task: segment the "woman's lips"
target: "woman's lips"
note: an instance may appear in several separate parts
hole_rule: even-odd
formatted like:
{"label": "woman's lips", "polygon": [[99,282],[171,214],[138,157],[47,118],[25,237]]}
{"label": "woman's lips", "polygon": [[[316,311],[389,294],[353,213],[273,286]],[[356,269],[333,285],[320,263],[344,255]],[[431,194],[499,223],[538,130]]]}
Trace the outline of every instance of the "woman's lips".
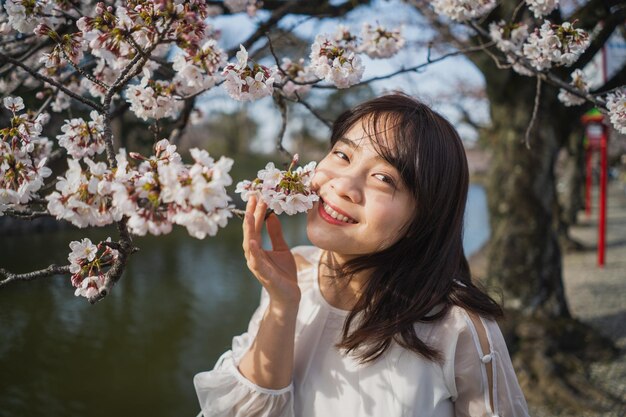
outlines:
{"label": "woman's lips", "polygon": [[318,205],[318,210],[320,217],[329,223],[337,225],[348,225],[357,223],[354,219],[333,208],[321,199],[320,198]]}

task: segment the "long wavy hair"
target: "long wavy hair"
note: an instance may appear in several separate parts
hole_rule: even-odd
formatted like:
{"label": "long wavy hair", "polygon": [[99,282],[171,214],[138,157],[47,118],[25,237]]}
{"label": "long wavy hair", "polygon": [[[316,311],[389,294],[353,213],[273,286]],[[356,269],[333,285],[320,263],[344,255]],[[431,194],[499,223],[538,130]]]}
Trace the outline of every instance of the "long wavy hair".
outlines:
{"label": "long wavy hair", "polygon": [[398,242],[377,252],[356,258],[338,266],[329,265],[337,276],[349,279],[358,272],[367,271],[368,279],[356,304],[345,320],[342,339],[336,346],[354,355],[363,363],[378,359],[394,342],[432,361],[442,361],[441,353],[425,343],[417,336],[414,326],[416,322],[432,322],[440,319],[455,305],[488,318],[497,318],[503,315],[500,305],[472,282],[469,266],[462,247],[463,219],[468,191],[469,175],[467,161],[462,141],[453,126],[443,117],[418,100],[401,93],[394,93],[364,102],[339,116],[333,126],[331,140],[332,146],[349,131],[352,126],[361,121],[378,153],[398,170],[415,201],[415,211]]}

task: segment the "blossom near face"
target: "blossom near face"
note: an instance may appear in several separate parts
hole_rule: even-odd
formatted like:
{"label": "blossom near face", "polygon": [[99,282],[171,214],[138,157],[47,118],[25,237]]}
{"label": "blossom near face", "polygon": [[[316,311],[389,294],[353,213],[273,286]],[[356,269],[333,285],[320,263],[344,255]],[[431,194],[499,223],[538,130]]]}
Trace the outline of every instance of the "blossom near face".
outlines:
{"label": "blossom near face", "polygon": [[344,137],[338,140],[331,151],[319,164],[312,182],[313,188],[317,190],[320,199],[308,213],[307,224],[307,234],[313,244],[323,249],[331,251],[347,259],[351,257],[377,252],[394,244],[403,234],[404,227],[410,222],[415,210],[415,202],[411,193],[403,182],[399,172],[379,155],[363,127],[362,123],[356,123]]}

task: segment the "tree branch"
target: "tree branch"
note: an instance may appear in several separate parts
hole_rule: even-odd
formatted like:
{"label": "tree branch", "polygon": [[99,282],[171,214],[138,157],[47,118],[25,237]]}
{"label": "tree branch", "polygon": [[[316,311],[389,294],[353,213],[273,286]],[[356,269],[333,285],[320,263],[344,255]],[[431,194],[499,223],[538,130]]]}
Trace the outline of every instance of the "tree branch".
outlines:
{"label": "tree branch", "polygon": [[169,142],[176,145],[181,138],[185,130],[189,123],[190,116],[194,108],[195,104],[195,97],[185,100],[184,105],[181,116],[180,116],[177,124],[172,131],[169,138]]}
{"label": "tree branch", "polygon": [[27,273],[19,274],[12,273],[6,270],[7,269],[0,268],[0,276],[6,277],[0,281],[0,288],[14,281],[29,281],[37,279],[51,276],[56,275],[65,275],[70,273],[69,269],[70,267],[69,265],[63,266],[58,266],[53,264],[44,269]]}
{"label": "tree branch", "polygon": [[118,256],[109,270],[106,272],[104,284],[100,289],[98,294],[87,299],[92,305],[108,295],[111,291],[113,287],[120,279],[128,261],[128,256],[140,250],[132,245],[132,240],[126,226],[126,219],[124,219],[118,223],[118,228],[121,238],[116,246],[116,250],[118,250]]}
{"label": "tree branch", "polygon": [[295,100],[291,100],[302,105],[312,114],[325,125],[329,128],[332,128],[332,122],[326,119],[320,114],[310,105],[304,100],[300,97],[298,93],[294,91],[294,94],[296,98]]}
{"label": "tree branch", "polygon": [[4,215],[8,215],[8,216],[20,219],[31,220],[36,218],[45,217],[53,217],[49,212],[45,211],[18,210],[10,209],[4,210]]}
{"label": "tree branch", "polygon": [[275,93],[273,98],[275,102],[281,113],[281,119],[282,121],[280,130],[277,139],[277,144],[276,146],[277,150],[284,154],[291,160],[293,159],[293,155],[288,151],[284,148],[283,143],[284,136],[286,131],[287,123],[287,106],[285,102],[285,98],[279,93]]}
{"label": "tree branch", "polygon": [[[426,62],[409,68],[403,68],[388,74],[381,76],[373,77],[367,80],[364,80],[350,87],[356,87],[368,84],[375,81],[385,80],[404,73],[411,72],[417,72],[427,66],[457,55],[473,53],[478,51],[485,50],[494,43],[488,43],[470,47],[460,50],[454,51],[433,59],[430,56],[430,47],[429,49]],[[313,88],[324,89],[336,89],[336,86],[324,85],[314,85]]]}
{"label": "tree branch", "polygon": [[21,62],[12,58],[1,52],[0,53],[0,59],[3,59],[25,70],[31,75],[37,79],[44,82],[54,86],[69,96],[96,110],[100,112],[104,112],[104,107],[96,103],[91,100],[84,97],[73,92],[55,80],[46,76],[40,74]]}

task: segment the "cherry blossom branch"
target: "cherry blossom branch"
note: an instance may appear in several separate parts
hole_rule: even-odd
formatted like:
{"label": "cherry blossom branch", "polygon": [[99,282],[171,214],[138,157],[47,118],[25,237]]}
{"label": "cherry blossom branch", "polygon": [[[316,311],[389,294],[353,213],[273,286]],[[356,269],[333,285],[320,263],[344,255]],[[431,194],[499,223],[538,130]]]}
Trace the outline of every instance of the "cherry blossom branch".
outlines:
{"label": "cherry blossom branch", "polygon": [[49,212],[45,211],[31,211],[27,209],[21,210],[8,209],[4,210],[4,214],[14,218],[30,220],[37,218],[44,217],[53,217]]}
{"label": "cherry blossom branch", "polygon": [[512,14],[512,16],[510,20],[511,22],[515,22],[517,19],[526,2],[523,0],[521,1],[520,1],[514,10]]}
{"label": "cherry blossom branch", "polygon": [[175,71],[164,63],[162,60],[158,60],[153,56],[142,49],[130,35],[125,38],[137,52],[143,56],[146,60],[150,60],[155,62],[159,64],[162,69],[166,70],[167,74],[171,76],[175,75]]}
{"label": "cherry blossom branch", "polygon": [[286,131],[287,123],[287,106],[284,97],[280,93],[274,94],[274,100],[281,113],[281,127],[277,139],[277,144],[276,146],[277,150],[284,154],[291,160],[293,159],[293,155],[288,151],[284,148],[283,143],[284,136]]}
{"label": "cherry blossom branch", "polygon": [[16,274],[9,271],[3,268],[0,268],[0,276],[4,276],[4,279],[0,280],[0,288],[12,282],[17,281],[29,281],[34,280],[40,278],[48,277],[56,275],[65,275],[69,274],[70,265],[62,266],[58,266],[53,264],[44,269],[27,273],[20,274]]}
{"label": "cherry blossom branch", "polygon": [[54,86],[69,96],[100,112],[104,112],[104,108],[100,105],[96,103],[91,100],[77,94],[73,92],[67,88],[57,81],[44,75],[40,74],[21,62],[4,54],[5,53],[0,52],[0,59],[3,59],[25,70],[31,75],[37,79],[44,82]]}
{"label": "cherry blossom branch", "polygon": [[110,269],[106,272],[103,286],[99,290],[98,294],[89,298],[88,301],[93,304],[99,301],[108,295],[112,289],[114,285],[118,282],[122,275],[126,266],[128,260],[128,256],[138,251],[139,248],[132,246],[132,239],[126,227],[126,220],[124,219],[118,223],[118,228],[121,238],[119,242],[113,246],[109,244],[106,245],[118,250],[118,255]]}
{"label": "cherry blossom branch", "polygon": [[304,100],[301,98],[297,92],[294,92],[295,98],[296,96],[295,102],[300,104],[302,105],[312,114],[325,125],[329,128],[332,128],[332,122],[326,119],[321,115],[310,105]]}
{"label": "cherry blossom branch", "polygon": [[42,112],[44,112],[53,100],[54,96],[54,95],[50,94],[42,104],[35,114],[35,117],[39,116]]}
{"label": "cherry blossom branch", "polygon": [[[565,90],[592,103],[598,107],[606,107],[606,102],[602,99],[594,96],[590,93],[582,91],[553,74],[554,73],[540,71],[535,68],[524,58],[517,55],[512,52],[506,52],[505,55],[512,58],[526,69],[535,74],[537,78],[540,78],[552,85]],[[480,35],[488,39],[491,39],[489,33],[479,25],[472,22],[468,24]]]}
{"label": "cherry blossom branch", "polygon": [[73,61],[70,58],[60,43],[57,43],[66,61],[68,61],[73,68],[81,75],[86,78],[93,83],[105,89],[109,89],[110,87],[101,81],[86,72]]}
{"label": "cherry blossom branch", "polygon": [[[270,28],[274,27],[281,19],[289,13],[294,6],[298,4],[298,0],[291,0],[286,2],[281,6],[275,10],[273,12],[269,19],[260,25],[255,32],[241,44],[248,50],[255,42],[266,34]],[[227,56],[233,56],[239,49],[238,45],[227,52]]]}
{"label": "cherry blossom branch", "polygon": [[[403,68],[388,74],[367,79],[353,85],[352,87],[356,87],[368,84],[372,82],[388,79],[407,72],[416,72],[430,65],[444,60],[451,57],[459,55],[464,55],[484,50],[493,45],[493,41],[488,43],[450,52],[435,58],[430,58],[430,48],[425,62],[415,66],[407,68]],[[336,89],[336,86],[324,85],[314,85],[313,88],[324,89]]]}
{"label": "cherry blossom branch", "polygon": [[185,100],[185,104],[177,125],[172,131],[169,138],[169,142],[176,145],[184,133],[184,132],[189,123],[190,116],[193,111],[195,104],[195,97],[190,99]]}
{"label": "cherry blossom branch", "polygon": [[[19,62],[22,62],[29,58],[34,54],[45,47],[51,45],[51,40],[47,39],[47,40],[38,44],[34,45],[30,49],[23,53],[23,55],[17,58],[10,56]],[[0,75],[3,75],[8,72],[12,70],[15,66],[7,66],[7,69],[0,69]]]}

